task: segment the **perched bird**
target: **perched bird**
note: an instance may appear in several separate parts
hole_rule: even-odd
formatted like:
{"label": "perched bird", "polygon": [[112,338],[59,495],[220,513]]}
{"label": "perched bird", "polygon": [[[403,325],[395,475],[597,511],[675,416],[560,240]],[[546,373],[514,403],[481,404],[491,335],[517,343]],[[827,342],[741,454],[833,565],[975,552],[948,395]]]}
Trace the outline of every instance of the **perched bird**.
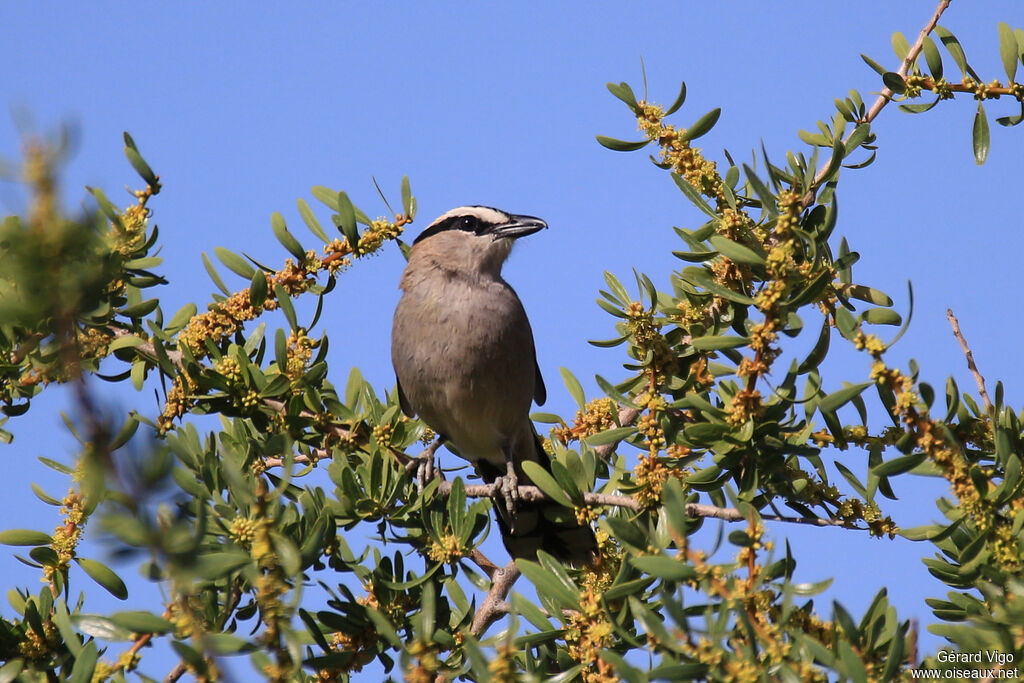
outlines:
{"label": "perched bird", "polygon": [[550,461],[529,417],[531,400],[542,406],[547,395],[537,362],[532,331],[522,303],[510,285],[500,275],[515,240],[547,227],[543,220],[480,206],[466,206],[443,213],[415,239],[399,286],[403,293],[395,311],[392,332],[392,361],[397,376],[400,405],[406,416],[418,416],[440,436],[433,449],[443,441],[472,464],[486,483],[498,482],[506,505],[495,504],[497,521],[506,548],[512,557],[534,559],[540,548],[564,561],[578,566],[589,562],[597,544],[591,528],[576,521],[573,511],[552,501],[534,502],[519,501],[517,485],[531,483],[521,467],[529,459],[550,470]]}

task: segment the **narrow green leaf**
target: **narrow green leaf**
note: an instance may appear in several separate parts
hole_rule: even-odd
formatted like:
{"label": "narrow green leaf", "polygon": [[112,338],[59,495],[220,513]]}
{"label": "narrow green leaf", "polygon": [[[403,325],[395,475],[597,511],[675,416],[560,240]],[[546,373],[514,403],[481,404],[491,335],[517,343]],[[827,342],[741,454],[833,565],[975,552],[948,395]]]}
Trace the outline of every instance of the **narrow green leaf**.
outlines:
{"label": "narrow green leaf", "polygon": [[527,477],[551,499],[566,507],[572,507],[572,502],[569,497],[556,481],[552,475],[539,464],[531,461],[526,461],[522,463],[523,470]]}
{"label": "narrow green leaf", "polygon": [[872,474],[881,477],[886,477],[898,475],[907,472],[923,462],[926,457],[926,453],[921,453],[911,454],[897,457],[892,459],[872,468]]}
{"label": "narrow green leaf", "polygon": [[865,389],[873,384],[872,382],[866,382],[843,388],[829,394],[817,404],[822,413],[829,412],[833,412],[860,394]]}
{"label": "narrow green leaf", "polygon": [[929,70],[934,80],[940,80],[943,76],[943,66],[940,54],[934,42],[929,36],[925,36],[922,43],[923,50]]}
{"label": "narrow green leaf", "polygon": [[222,280],[205,252],[202,252],[202,259],[206,270],[211,279],[220,292],[228,297],[231,293]]}
{"label": "narrow green leaf", "polygon": [[633,141],[625,141],[601,135],[597,135],[596,140],[602,146],[615,151],[633,151],[638,150],[646,146],[651,140]]}
{"label": "narrow green leaf", "polygon": [[298,198],[297,204],[301,217],[308,228],[314,235],[325,243],[330,242],[330,239],[320,224],[312,210],[304,199]]}
{"label": "narrow green leaf", "polygon": [[[237,275],[247,280],[251,280],[255,270],[244,258],[225,248],[221,247],[215,247],[214,250],[216,256],[226,267]],[[226,295],[231,293],[225,290]]]}
{"label": "narrow green leaf", "polygon": [[411,185],[408,176],[404,175],[401,182],[401,197],[404,215],[408,218],[412,218],[412,202],[413,198],[411,192]]}
{"label": "narrow green leaf", "polygon": [[691,184],[680,175],[672,172],[671,176],[679,188],[695,206],[707,215],[716,220],[721,220],[718,215]]}
{"label": "narrow green leaf", "polygon": [[635,433],[635,427],[628,426],[610,429],[590,436],[585,439],[586,444],[594,447],[618,442],[626,438]]}
{"label": "narrow green leaf", "polygon": [[744,164],[743,168],[749,183],[759,198],[763,207],[769,214],[773,216],[778,214],[775,196],[748,165]]}
{"label": "narrow green leaf", "polygon": [[872,308],[863,312],[859,317],[865,322],[870,324],[893,325],[900,325],[902,321],[901,315],[892,309],[884,308]]}
{"label": "narrow green leaf", "polygon": [[910,50],[910,46],[904,35],[898,31],[893,33],[891,41],[893,49],[896,55],[901,61],[906,59]]}
{"label": "narrow green leaf", "polygon": [[264,305],[268,294],[268,279],[265,273],[260,270],[256,270],[252,277],[249,290],[251,305],[258,310]]}
{"label": "narrow green leaf", "polygon": [[104,564],[97,561],[86,558],[75,558],[75,560],[87,575],[112,595],[122,600],[126,599],[128,594],[126,586],[119,576]]}
{"label": "narrow green leaf", "polygon": [[872,59],[864,54],[860,54],[865,63],[880,75],[885,74],[888,70],[877,62]]}
{"label": "narrow green leaf", "polygon": [[560,367],[560,372],[567,389],[577,404],[580,409],[584,408],[585,404],[585,395],[582,386],[578,380],[566,367]]}
{"label": "narrow green leaf", "polygon": [[679,560],[663,555],[653,555],[649,556],[632,557],[629,561],[631,565],[646,573],[668,581],[686,581],[696,577],[696,570],[691,566]]}
{"label": "narrow green leaf", "polygon": [[979,102],[973,125],[972,134],[973,149],[976,162],[979,166],[984,164],[988,155],[990,143],[990,137],[989,126],[983,104]]}
{"label": "narrow green leaf", "polygon": [[315,198],[316,198],[331,209],[335,211],[339,211],[338,197],[338,193],[324,186],[318,186],[320,185],[312,187],[311,191]]}
{"label": "narrow green leaf", "polygon": [[89,642],[84,645],[76,658],[69,677],[66,679],[68,683],[89,683],[92,681],[94,672],[99,658],[98,650],[95,642]]}
{"label": "narrow green leaf", "polygon": [[715,108],[701,117],[690,127],[686,129],[683,135],[683,140],[690,141],[698,138],[709,132],[717,122],[721,114],[721,108]]}
{"label": "narrow green leaf", "polygon": [[709,238],[710,245],[723,255],[735,262],[753,265],[763,265],[765,262],[765,257],[754,249],[738,243],[723,236],[716,234]]}
{"label": "narrow green leaf", "polygon": [[[943,44],[954,60],[964,76],[969,74],[973,74],[973,70],[969,67],[963,50],[957,38],[949,31],[940,25],[936,25],[933,32],[938,35]],[[981,80],[976,77],[975,80]]]}
{"label": "narrow green leaf", "polygon": [[358,248],[359,236],[358,230],[356,224],[356,209],[346,193],[342,191],[337,194],[338,212],[337,216],[338,226],[343,234],[349,242],[350,247],[354,250]]}
{"label": "narrow green leaf", "polygon": [[705,336],[692,339],[691,346],[695,349],[703,351],[736,348],[749,344],[750,339],[746,337],[724,336]]}
{"label": "narrow green leaf", "polygon": [[292,330],[297,330],[299,327],[297,321],[297,317],[291,300],[288,294],[280,284],[275,284],[274,287],[275,296],[282,312],[285,316]]}
{"label": "narrow green leaf", "polygon": [[1019,56],[1019,47],[1013,31],[1009,25],[1004,22],[999,22],[998,26],[998,30],[1000,45],[1000,53],[1009,82],[1014,82]]}
{"label": "narrow green leaf", "polygon": [[10,530],[0,531],[0,544],[15,546],[42,546],[52,544],[52,538],[48,534],[39,531],[23,529],[12,529]]}
{"label": "narrow green leaf", "polygon": [[665,112],[665,116],[668,116],[674,113],[682,106],[685,101],[687,92],[686,87],[686,83],[682,82],[679,93],[676,99]]}
{"label": "narrow green leaf", "polygon": [[298,241],[288,230],[283,216],[278,212],[273,212],[271,216],[272,231],[280,243],[301,263],[305,258],[305,251],[302,246]]}
{"label": "narrow green leaf", "polygon": [[606,84],[607,89],[617,98],[624,102],[632,111],[636,112],[637,108],[637,100],[630,86],[624,82],[618,84],[610,83]]}
{"label": "narrow green leaf", "polygon": [[143,611],[126,611],[112,614],[110,618],[116,625],[136,633],[165,633],[173,630],[174,625],[170,622],[149,612]]}
{"label": "narrow green leaf", "polygon": [[124,151],[125,155],[134,169],[150,187],[156,187],[158,184],[158,179],[148,164],[142,157],[137,150],[131,147],[125,146]]}
{"label": "narrow green leaf", "polygon": [[547,596],[565,609],[580,609],[578,588],[575,592],[565,585],[554,573],[544,569],[538,563],[517,558],[516,564],[520,570],[535,586],[539,595]]}

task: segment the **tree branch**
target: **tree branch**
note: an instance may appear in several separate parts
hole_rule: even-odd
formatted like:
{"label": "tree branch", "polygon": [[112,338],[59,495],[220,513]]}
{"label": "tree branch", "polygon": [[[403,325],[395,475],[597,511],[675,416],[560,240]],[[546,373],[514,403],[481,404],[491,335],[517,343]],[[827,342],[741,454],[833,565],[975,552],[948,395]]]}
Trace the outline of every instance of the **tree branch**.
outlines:
{"label": "tree branch", "polygon": [[983,401],[985,411],[990,414],[993,412],[993,406],[986,389],[985,381],[978,369],[975,363],[972,352],[967,343],[962,333],[957,319],[954,315],[951,309],[947,308],[947,317],[950,323],[955,337],[958,341],[966,358],[968,367],[974,378]]}
{"label": "tree branch", "polygon": [[509,612],[509,606],[505,599],[510,591],[513,585],[520,576],[520,572],[513,561],[504,567],[495,569],[492,576],[492,585],[484,601],[477,610],[471,625],[470,632],[477,638],[481,637],[488,627]]}
{"label": "tree branch", "polygon": [[[685,506],[686,514],[691,517],[712,518],[730,522],[741,522],[748,520],[737,508],[726,508],[696,503],[690,503]],[[762,520],[826,527],[831,526],[860,530],[864,528],[844,520],[776,515],[761,515]],[[589,505],[621,506],[639,513],[645,507],[633,497],[621,495],[596,493],[584,493],[584,502]],[[464,485],[465,495],[469,498],[500,498],[502,494],[499,485],[495,484]],[[527,502],[539,502],[551,500],[540,488],[530,485],[520,485],[518,489],[521,500]],[[450,494],[452,483],[448,481],[441,481],[437,492],[445,497]]]}
{"label": "tree branch", "polygon": [[[923,48],[924,40],[936,26],[941,16],[950,4],[951,0],[940,0],[930,20],[921,30],[916,41],[909,51],[906,57],[897,72],[900,77],[905,79],[910,67],[916,60]],[[891,100],[894,93],[890,88],[884,87],[860,123],[871,123]],[[822,164],[812,183],[811,187],[802,199],[803,208],[808,208],[814,203],[818,190],[826,175],[831,164],[831,159]],[[852,130],[843,142],[847,142],[853,134]]]}

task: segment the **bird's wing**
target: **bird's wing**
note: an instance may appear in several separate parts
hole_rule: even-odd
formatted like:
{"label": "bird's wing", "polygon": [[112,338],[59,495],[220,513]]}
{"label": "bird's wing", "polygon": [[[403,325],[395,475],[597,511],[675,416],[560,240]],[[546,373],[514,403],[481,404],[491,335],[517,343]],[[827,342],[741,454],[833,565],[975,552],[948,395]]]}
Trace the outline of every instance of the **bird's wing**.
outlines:
{"label": "bird's wing", "polygon": [[402,411],[407,417],[414,418],[416,414],[409,402],[403,390],[400,382],[396,376],[397,391],[398,393],[399,403]]}

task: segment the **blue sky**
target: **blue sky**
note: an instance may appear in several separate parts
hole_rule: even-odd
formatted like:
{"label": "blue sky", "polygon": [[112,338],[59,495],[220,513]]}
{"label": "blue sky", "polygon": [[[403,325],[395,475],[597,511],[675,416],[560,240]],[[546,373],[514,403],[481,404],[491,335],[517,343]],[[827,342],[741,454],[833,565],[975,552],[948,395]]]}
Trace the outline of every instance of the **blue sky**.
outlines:
{"label": "blue sky", "polygon": [[[623,378],[618,351],[592,348],[585,341],[613,337],[613,320],[593,303],[607,269],[629,284],[634,267],[665,287],[680,244],[670,227],[699,225],[703,219],[643,153],[619,154],[599,147],[595,134],[637,139],[634,120],[603,84],[625,80],[641,91],[640,59],[644,59],[651,99],[670,103],[684,79],[690,96],[674,120],[684,127],[715,106],[724,110],[717,128],[700,140],[709,157],[722,160],[722,148],[745,160],[762,142],[774,159],[803,148],[795,134],[833,116],[833,100],[856,88],[868,99],[881,82],[859,57],[862,52],[895,69],[889,36],[898,29],[912,40],[934,9],[934,0],[856,3],[583,3],[353,3],[66,4],[60,11],[38,3],[0,4],[5,40],[4,104],[32,115],[36,131],[51,131],[64,119],[77,123],[81,141],[63,179],[69,208],[83,201],[85,184],[102,187],[117,204],[126,201],[119,188],[139,182],[122,155],[121,131],[128,130],[165,186],[151,205],[162,234],[167,315],[190,300],[202,306],[213,290],[199,256],[219,246],[248,253],[265,263],[281,263],[286,255],[270,233],[270,213],[280,210],[307,248],[315,243],[302,226],[294,201],[319,184],[345,190],[371,216],[386,213],[371,183],[374,176],[397,206],[399,180],[408,173],[420,208],[413,234],[453,205],[484,204],[544,217],[552,228],[519,244],[505,271],[531,315],[549,398],[545,410],[571,417],[576,407],[560,382],[558,367],[569,367],[595,396],[594,374]],[[973,383],[944,316],[952,306],[991,387],[1002,378],[1008,403],[1019,406],[1023,371],[1015,359],[1021,327],[1010,284],[1023,248],[1018,199],[1023,130],[997,127],[993,117],[1015,112],[1011,102],[986,102],[993,125],[989,163],[977,168],[970,147],[974,102],[965,99],[914,117],[888,107],[874,125],[880,149],[874,166],[842,174],[838,230],[862,256],[854,280],[887,291],[905,309],[907,279],[915,285],[913,326],[888,357],[891,363],[915,358],[939,394],[948,374],[973,393]],[[790,538],[803,582],[837,577],[830,593],[857,614],[884,584],[903,618],[931,619],[923,598],[946,593],[918,561],[927,546],[869,539],[854,533],[772,525],[774,539]],[[331,377],[339,385],[353,364],[383,393],[393,385],[387,342],[402,260],[395,249],[347,272],[322,322],[331,337]],[[64,482],[40,468],[36,456],[66,459],[73,450],[57,413],[66,399],[55,391],[27,416],[7,424],[17,439],[0,450],[10,477],[4,485],[3,525],[51,529],[57,516],[28,489],[34,480],[57,496]],[[1004,78],[996,43],[996,23],[1024,24],[1019,2],[954,3],[941,22],[961,39],[971,63],[984,79]],[[896,522],[910,527],[937,518],[932,501],[944,489],[940,482],[899,480]],[[850,352],[831,364],[825,390],[867,378],[868,358]],[[10,159],[19,152],[18,116],[0,118],[0,156]],[[124,408],[157,409],[151,394],[114,391],[109,397]],[[18,186],[0,182],[2,213],[20,212],[24,199]],[[5,552],[0,552],[0,576],[36,579]],[[850,450],[843,464],[863,473],[864,455]]]}

